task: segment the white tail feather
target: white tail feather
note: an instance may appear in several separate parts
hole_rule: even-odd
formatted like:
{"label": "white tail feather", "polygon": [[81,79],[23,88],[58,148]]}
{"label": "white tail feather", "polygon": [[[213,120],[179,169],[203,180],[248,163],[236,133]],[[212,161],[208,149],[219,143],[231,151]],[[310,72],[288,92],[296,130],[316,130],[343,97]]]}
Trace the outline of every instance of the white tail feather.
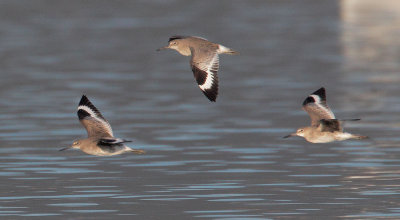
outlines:
{"label": "white tail feather", "polygon": [[227,54],[237,54],[239,53],[235,51],[222,45],[219,45],[219,47],[217,51],[218,54],[224,54],[222,53]]}

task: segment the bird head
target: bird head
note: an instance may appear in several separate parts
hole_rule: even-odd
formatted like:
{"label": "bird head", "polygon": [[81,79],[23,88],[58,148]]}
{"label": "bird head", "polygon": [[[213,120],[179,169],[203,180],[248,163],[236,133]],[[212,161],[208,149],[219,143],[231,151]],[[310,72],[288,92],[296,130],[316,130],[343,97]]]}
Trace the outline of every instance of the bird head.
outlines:
{"label": "bird head", "polygon": [[79,140],[75,141],[74,141],[72,145],[61,149],[59,150],[62,151],[67,150],[72,148],[76,149],[80,149],[81,145],[81,141]]}
{"label": "bird head", "polygon": [[301,128],[297,129],[297,130],[296,132],[283,137],[284,138],[288,138],[293,136],[297,136],[304,137],[304,136],[306,129],[304,126],[303,128]]}
{"label": "bird head", "polygon": [[179,36],[173,36],[169,38],[168,45],[164,47],[162,47],[156,50],[158,51],[166,49],[173,49],[179,51],[181,45],[181,41],[187,37]]}

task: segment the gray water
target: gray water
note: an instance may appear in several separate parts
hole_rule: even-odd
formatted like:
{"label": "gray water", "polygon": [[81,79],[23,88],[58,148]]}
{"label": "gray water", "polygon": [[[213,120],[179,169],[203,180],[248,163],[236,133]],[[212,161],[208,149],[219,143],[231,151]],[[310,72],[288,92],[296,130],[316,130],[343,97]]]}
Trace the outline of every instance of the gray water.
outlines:
{"label": "gray water", "polygon": [[[374,0],[325,1],[57,1],[0,1],[0,185],[0,219],[17,219],[35,216],[39,219],[307,219],[338,218],[350,219],[377,218],[400,219],[400,148],[400,98],[400,45],[399,41],[400,5],[397,1],[381,1],[376,5]],[[157,48],[166,45],[169,37],[176,34],[201,36],[239,51],[240,56],[220,56],[220,94],[216,103],[209,102],[196,85],[188,63],[189,59],[171,51],[155,52]],[[112,157],[94,157],[75,150],[59,152],[61,148],[86,135],[76,116],[77,104],[82,94],[86,94],[112,124],[116,136],[135,140],[130,146],[148,151],[145,155],[126,154]],[[348,132],[371,136],[367,140],[338,142],[326,144],[311,144],[300,138],[282,139],[287,134],[309,123],[309,118],[301,109],[301,103],[307,95],[322,86],[326,87],[329,104],[338,118],[363,118],[345,125]]]}

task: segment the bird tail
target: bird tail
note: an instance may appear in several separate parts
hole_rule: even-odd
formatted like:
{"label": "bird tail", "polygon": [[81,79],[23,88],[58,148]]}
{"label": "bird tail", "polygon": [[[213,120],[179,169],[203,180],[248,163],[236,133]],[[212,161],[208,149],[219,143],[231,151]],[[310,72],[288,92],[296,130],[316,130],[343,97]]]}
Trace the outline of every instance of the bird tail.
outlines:
{"label": "bird tail", "polygon": [[353,139],[361,140],[362,139],[366,139],[370,137],[366,136],[365,136],[354,134],[350,137]]}
{"label": "bird tail", "polygon": [[130,151],[136,154],[144,154],[147,153],[143,150],[135,149],[131,149]]}
{"label": "bird tail", "polygon": [[[350,138],[353,139],[361,140],[362,139],[366,139],[370,137],[361,135],[353,134],[352,134]],[[340,119],[339,121],[343,122],[350,121],[358,121],[362,119]]]}
{"label": "bird tail", "polygon": [[228,48],[222,45],[219,45],[218,52],[220,54],[226,54],[235,55],[239,54],[239,53],[230,48]]}

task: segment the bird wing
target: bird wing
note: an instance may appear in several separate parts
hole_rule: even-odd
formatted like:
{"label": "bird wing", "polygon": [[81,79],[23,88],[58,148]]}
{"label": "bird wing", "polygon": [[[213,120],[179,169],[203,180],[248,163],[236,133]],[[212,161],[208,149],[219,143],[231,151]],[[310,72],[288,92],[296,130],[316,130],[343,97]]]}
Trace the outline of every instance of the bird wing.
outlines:
{"label": "bird wing", "polygon": [[88,135],[88,137],[113,137],[113,132],[111,127],[107,120],[102,116],[100,112],[89,100],[85,95],[83,95],[80,101],[78,108],[77,114],[80,121],[87,131]]}
{"label": "bird wing", "polygon": [[323,87],[313,93],[306,98],[303,103],[303,108],[309,115],[311,119],[311,126],[318,127],[320,124],[320,120],[323,119],[335,119],[335,117],[333,113],[330,109],[327,104],[326,99],[325,89]]}
{"label": "bird wing", "polygon": [[192,38],[195,38],[203,40],[208,41],[208,40],[202,37],[196,36],[192,36]]}
{"label": "bird wing", "polygon": [[120,151],[125,148],[127,148],[123,143],[127,142],[131,142],[131,141],[123,139],[118,138],[114,138],[110,137],[111,138],[103,138],[99,139],[97,145],[102,151],[107,152],[112,154],[113,153]]}
{"label": "bird wing", "polygon": [[219,57],[216,50],[209,49],[205,48],[195,49],[191,47],[192,58],[190,64],[195,78],[197,82],[199,87],[209,100],[215,102],[218,94],[218,78],[217,74],[219,67]]}
{"label": "bird wing", "polygon": [[343,124],[347,121],[358,121],[361,119],[321,119],[318,128],[321,132],[331,132],[338,131],[343,132]]}
{"label": "bird wing", "polygon": [[98,145],[100,145],[109,146],[122,144],[128,142],[132,142],[131,140],[127,140],[118,138],[101,138],[100,140],[99,138]]}
{"label": "bird wing", "polygon": [[337,119],[321,119],[319,124],[318,129],[322,132],[333,132],[338,131],[342,132],[343,130],[341,123],[341,121]]}

